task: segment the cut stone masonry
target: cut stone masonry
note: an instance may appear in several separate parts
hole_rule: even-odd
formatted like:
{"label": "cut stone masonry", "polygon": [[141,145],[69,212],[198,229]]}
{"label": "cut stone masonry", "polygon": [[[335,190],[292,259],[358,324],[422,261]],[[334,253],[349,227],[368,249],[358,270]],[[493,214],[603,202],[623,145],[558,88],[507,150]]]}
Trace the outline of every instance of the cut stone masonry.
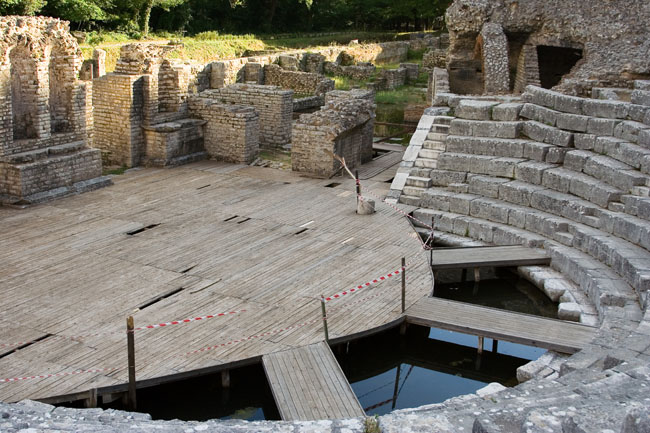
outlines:
{"label": "cut stone masonry", "polygon": [[99,152],[88,147],[92,129],[92,107],[89,103],[93,87],[78,79],[83,60],[76,40],[71,36],[67,22],[43,17],[0,17],[0,24],[4,37],[0,43],[0,134],[0,203],[33,203],[64,195],[93,189],[110,184],[110,179],[101,176],[102,166]]}

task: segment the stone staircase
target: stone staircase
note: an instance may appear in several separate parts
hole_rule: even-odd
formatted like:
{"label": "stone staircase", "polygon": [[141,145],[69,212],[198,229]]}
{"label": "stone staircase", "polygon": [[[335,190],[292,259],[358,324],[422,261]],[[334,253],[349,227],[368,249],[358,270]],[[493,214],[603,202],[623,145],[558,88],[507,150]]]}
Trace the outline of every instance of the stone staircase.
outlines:
{"label": "stone staircase", "polygon": [[414,166],[406,180],[405,188],[403,188],[400,201],[405,202],[414,202],[418,198],[429,188],[433,185],[430,175],[431,171],[437,168],[438,160],[439,155],[445,150],[445,141],[447,137],[450,123],[455,118],[448,116],[435,116],[429,132],[422,144],[415,161]]}
{"label": "stone staircase", "polygon": [[566,273],[588,296],[596,307],[616,305],[632,309],[647,307],[650,293],[650,150],[650,107],[622,102],[593,100],[573,97],[530,86],[520,101],[505,102],[456,98],[450,105],[457,117],[446,121],[447,137],[437,136],[435,160],[422,148],[406,182],[400,202],[422,208],[414,213],[423,221],[435,220],[436,230],[497,245],[518,244],[545,248],[555,255],[553,267]]}

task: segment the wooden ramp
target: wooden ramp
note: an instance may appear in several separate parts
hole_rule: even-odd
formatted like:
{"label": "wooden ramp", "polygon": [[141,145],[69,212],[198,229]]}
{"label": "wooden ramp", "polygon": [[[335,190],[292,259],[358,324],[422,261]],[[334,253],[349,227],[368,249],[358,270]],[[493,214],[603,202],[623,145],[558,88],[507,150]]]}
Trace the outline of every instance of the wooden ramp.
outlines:
{"label": "wooden ramp", "polygon": [[546,265],[550,264],[551,259],[541,250],[520,246],[491,246],[487,247],[445,248],[434,249],[433,253],[432,270],[484,267],[490,266],[494,267],[513,266]]}
{"label": "wooden ramp", "polygon": [[420,325],[454,331],[506,341],[534,346],[571,354],[580,350],[590,343],[595,336],[596,328],[576,323],[512,312],[432,297],[423,297],[405,312],[407,322]]}
{"label": "wooden ramp", "polygon": [[281,352],[277,352],[263,356],[263,365],[279,412],[283,420],[299,420],[336,419],[366,416],[360,404],[329,347],[325,342],[314,344]]}

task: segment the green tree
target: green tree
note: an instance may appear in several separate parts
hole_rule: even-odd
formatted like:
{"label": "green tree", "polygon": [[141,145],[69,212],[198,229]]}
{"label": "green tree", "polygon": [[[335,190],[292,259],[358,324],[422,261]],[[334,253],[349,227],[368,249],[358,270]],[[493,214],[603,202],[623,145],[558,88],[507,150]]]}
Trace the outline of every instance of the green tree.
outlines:
{"label": "green tree", "polygon": [[46,4],[48,0],[0,0],[0,15],[33,15],[41,10]]}
{"label": "green tree", "polygon": [[111,0],[50,0],[43,12],[49,15],[58,17],[76,23],[87,26],[90,22],[104,21],[108,20],[111,16],[109,12],[113,5]]}

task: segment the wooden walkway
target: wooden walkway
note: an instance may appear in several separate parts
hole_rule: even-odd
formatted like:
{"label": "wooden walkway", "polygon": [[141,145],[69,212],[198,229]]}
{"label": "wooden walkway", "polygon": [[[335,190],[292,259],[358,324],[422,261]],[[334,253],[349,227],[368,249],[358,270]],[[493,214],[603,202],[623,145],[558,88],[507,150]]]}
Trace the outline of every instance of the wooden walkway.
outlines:
{"label": "wooden walkway", "polygon": [[[135,332],[137,379],[140,387],[256,362],[267,354],[312,344],[324,340],[319,299],[358,286],[399,268],[402,256],[414,264],[408,268],[407,307],[433,288],[425,254],[416,255],[421,248],[405,218],[378,202],[375,215],[357,216],[354,180],[343,178],[336,187],[325,187],[333,181],[311,179],[286,171],[206,161],[172,169],[138,169],[114,178],[114,186],[21,210],[0,207],[0,401],[13,402],[28,398],[54,402],[83,397],[96,388],[99,395],[127,390],[125,318],[133,314],[136,327],[226,312],[238,312],[219,317]],[[401,318],[399,277],[390,279],[327,303],[331,341],[384,326]],[[383,180],[364,180],[363,186],[380,192],[389,186]],[[45,377],[12,381],[2,380],[38,375]]]}
{"label": "wooden walkway", "polygon": [[373,178],[391,168],[402,161],[403,151],[389,151],[379,156],[370,162],[362,165],[359,169],[359,177],[361,180],[365,180]]}
{"label": "wooden walkway", "polygon": [[552,261],[543,250],[538,250],[522,246],[491,246],[487,247],[445,248],[434,249],[433,253],[433,259],[432,270],[485,267],[543,265],[547,265]]}
{"label": "wooden walkway", "polygon": [[570,354],[579,351],[592,341],[595,336],[596,328],[576,323],[523,314],[432,297],[424,297],[408,308],[405,313],[407,322],[415,324],[454,331],[506,341],[544,348]]}
{"label": "wooden walkway", "polygon": [[313,344],[290,350],[277,352],[263,356],[262,361],[279,412],[283,420],[291,421],[296,420],[339,419],[365,416],[365,413],[329,347],[325,342]]}

